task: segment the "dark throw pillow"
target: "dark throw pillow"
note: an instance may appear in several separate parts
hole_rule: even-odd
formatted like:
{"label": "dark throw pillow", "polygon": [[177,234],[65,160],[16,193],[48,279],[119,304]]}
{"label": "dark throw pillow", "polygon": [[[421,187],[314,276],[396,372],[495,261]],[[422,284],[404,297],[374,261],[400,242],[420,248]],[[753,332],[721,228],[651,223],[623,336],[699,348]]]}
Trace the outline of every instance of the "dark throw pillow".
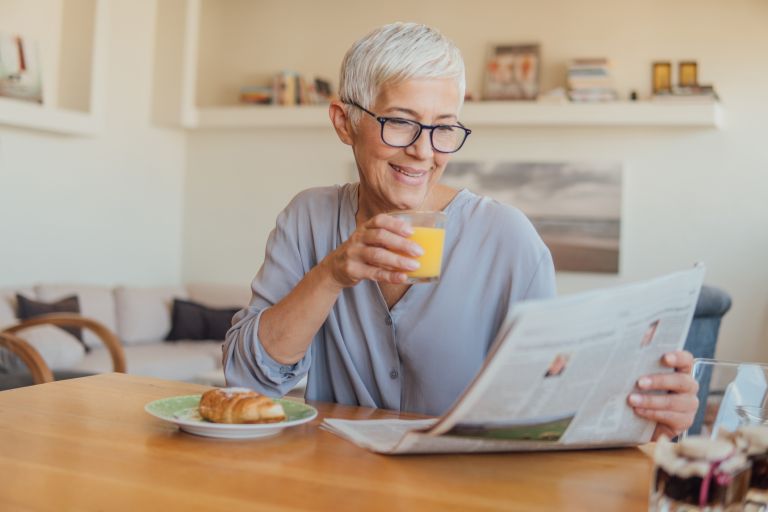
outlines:
{"label": "dark throw pillow", "polygon": [[[21,321],[45,314],[56,313],[80,313],[78,297],[74,295],[63,298],[55,302],[49,303],[33,300],[26,297],[20,294],[16,294],[17,304],[17,316]],[[91,350],[85,343],[82,338],[82,329],[77,327],[58,327],[61,329],[73,335],[84,347],[87,353]]]}
{"label": "dark throw pillow", "polygon": [[231,325],[232,316],[241,308],[210,308],[199,303],[180,299],[174,299],[172,311],[172,323],[171,330],[165,340],[169,341],[188,340],[224,340],[225,336]]}

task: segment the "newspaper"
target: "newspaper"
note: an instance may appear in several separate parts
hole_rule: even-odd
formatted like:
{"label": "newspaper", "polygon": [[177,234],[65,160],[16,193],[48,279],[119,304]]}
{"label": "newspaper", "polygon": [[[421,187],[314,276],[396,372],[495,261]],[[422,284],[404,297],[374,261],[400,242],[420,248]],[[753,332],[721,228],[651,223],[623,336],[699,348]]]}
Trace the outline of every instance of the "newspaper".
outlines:
{"label": "newspaper", "polygon": [[640,376],[672,370],[659,364],[662,354],[683,348],[704,276],[704,265],[698,264],[691,269],[638,283],[547,300],[528,301],[513,305],[481,370],[452,408],[440,418],[428,420],[356,420],[324,419],[323,428],[375,452],[390,454],[552,450],[629,446],[649,442],[656,424],[636,416],[626,400]]}

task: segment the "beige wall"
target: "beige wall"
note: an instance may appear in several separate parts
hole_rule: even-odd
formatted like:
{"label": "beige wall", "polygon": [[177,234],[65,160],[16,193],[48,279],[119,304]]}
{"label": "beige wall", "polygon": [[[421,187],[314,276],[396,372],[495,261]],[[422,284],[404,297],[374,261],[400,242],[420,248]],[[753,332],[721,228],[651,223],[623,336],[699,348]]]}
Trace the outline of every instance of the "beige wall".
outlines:
{"label": "beige wall", "polygon": [[[470,89],[479,90],[486,43],[538,40],[543,45],[545,88],[563,78],[562,63],[573,56],[606,55],[614,59],[619,86],[646,93],[651,59],[699,59],[702,81],[715,82],[723,97],[727,123],[723,130],[543,128],[477,129],[461,158],[619,160],[625,164],[625,183],[621,275],[561,274],[558,285],[563,293],[647,277],[688,266],[695,259],[708,263],[708,281],[724,287],[734,295],[734,308],[725,321],[719,357],[768,361],[768,203],[768,149],[765,144],[768,79],[768,4],[764,0],[645,2],[613,1],[475,2],[421,1],[361,2],[298,2],[218,0],[206,3],[199,97],[201,104],[232,103],[240,83],[287,68],[335,78],[339,61],[351,41],[376,25],[397,19],[415,19],[434,24],[458,42],[468,63]],[[46,281],[84,281],[98,283],[159,284],[186,281],[244,282],[250,280],[262,261],[265,240],[279,210],[299,189],[350,180],[352,156],[329,129],[225,130],[188,133],[158,128],[152,121],[155,0],[111,0],[110,10],[105,131],[94,137],[64,137],[0,126],[0,286]],[[61,0],[42,0],[31,22],[26,1],[0,0],[0,26],[29,26],[49,49],[43,60],[50,71],[58,67],[55,45],[60,37]],[[45,83],[56,86],[56,72]]]}
{"label": "beige wall", "polygon": [[[155,2],[151,0],[111,0],[110,7],[108,52],[109,56],[106,78],[106,127],[95,137],[70,137],[0,126],[0,286],[49,282],[72,282],[148,284],[178,283],[180,279],[183,183],[185,156],[185,138],[182,132],[158,129],[152,126],[150,118]],[[15,19],[22,19],[25,12],[38,16],[40,24],[29,23],[30,30],[37,31],[46,52],[43,61],[52,63],[47,69],[56,69],[60,1],[48,1],[38,9],[29,9],[31,2],[17,0],[0,0],[0,18],[3,26],[16,27]]]}
{"label": "beige wall", "polygon": [[[632,87],[647,95],[651,60],[698,59],[701,82],[715,82],[723,98],[728,124],[721,130],[615,128],[611,129],[478,128],[460,157],[553,160],[620,160],[625,169],[621,274],[617,277],[586,274],[561,274],[558,281],[561,294],[648,277],[686,267],[698,259],[708,264],[708,282],[725,287],[734,297],[734,308],[725,321],[718,357],[768,361],[768,157],[766,138],[768,75],[768,3],[762,0],[710,1],[693,0],[632,2],[623,0],[453,2],[444,0],[372,2],[297,2],[229,0],[205,3],[198,100],[203,105],[234,103],[239,85],[285,68],[334,78],[342,55],[353,40],[377,25],[402,18],[432,23],[456,41],[467,59],[470,90],[479,91],[483,58],[489,42],[539,41],[543,46],[545,88],[562,81],[566,59],[579,56],[608,56],[614,60],[617,81],[624,94]],[[250,280],[262,261],[265,242],[278,212],[297,191],[310,186],[348,181],[352,156],[329,129],[275,130],[254,129],[192,132],[188,138],[184,254],[184,279],[235,282]]]}

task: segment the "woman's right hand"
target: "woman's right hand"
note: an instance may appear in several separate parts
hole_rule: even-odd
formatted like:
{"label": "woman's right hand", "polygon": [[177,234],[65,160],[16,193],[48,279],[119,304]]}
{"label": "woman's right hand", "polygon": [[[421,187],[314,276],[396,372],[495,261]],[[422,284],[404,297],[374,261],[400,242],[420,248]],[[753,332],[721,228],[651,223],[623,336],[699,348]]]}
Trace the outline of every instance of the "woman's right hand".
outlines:
{"label": "woman's right hand", "polygon": [[423,255],[422,247],[406,238],[412,234],[412,229],[406,221],[386,214],[378,214],[357,228],[347,240],[325,258],[321,264],[327,267],[334,281],[341,287],[350,287],[365,279],[392,284],[404,284],[407,278],[405,273],[417,269],[420,264],[413,258]]}

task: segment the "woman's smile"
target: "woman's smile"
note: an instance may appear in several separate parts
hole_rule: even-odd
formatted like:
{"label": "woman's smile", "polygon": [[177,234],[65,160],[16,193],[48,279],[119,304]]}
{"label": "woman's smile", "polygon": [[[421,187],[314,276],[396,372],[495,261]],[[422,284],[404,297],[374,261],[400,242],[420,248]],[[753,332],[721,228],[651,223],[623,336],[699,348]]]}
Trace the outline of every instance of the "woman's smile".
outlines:
{"label": "woman's smile", "polygon": [[407,185],[418,186],[422,185],[428,181],[430,170],[428,169],[422,169],[413,167],[396,165],[390,162],[389,165],[394,172],[392,173],[395,179],[399,182]]}

